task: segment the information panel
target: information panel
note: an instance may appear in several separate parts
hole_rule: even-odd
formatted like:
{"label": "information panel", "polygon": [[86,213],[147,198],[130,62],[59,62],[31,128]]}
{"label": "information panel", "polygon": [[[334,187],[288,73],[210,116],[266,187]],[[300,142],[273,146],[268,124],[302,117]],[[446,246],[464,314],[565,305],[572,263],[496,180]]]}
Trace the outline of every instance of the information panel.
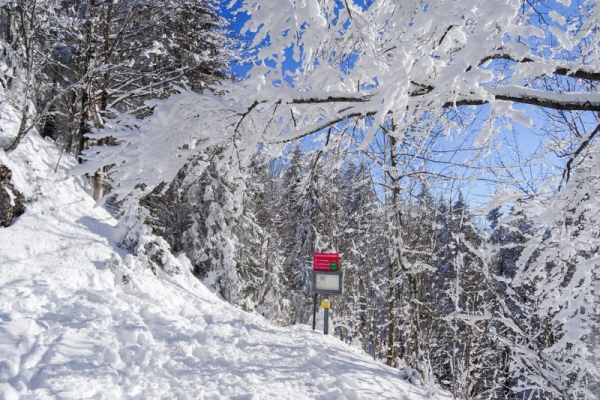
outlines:
{"label": "information panel", "polygon": [[316,271],[339,271],[339,253],[314,253],[313,264],[313,269]]}
{"label": "information panel", "polygon": [[343,288],[343,272],[336,272],[314,271],[313,289],[313,293],[320,294],[342,294]]}

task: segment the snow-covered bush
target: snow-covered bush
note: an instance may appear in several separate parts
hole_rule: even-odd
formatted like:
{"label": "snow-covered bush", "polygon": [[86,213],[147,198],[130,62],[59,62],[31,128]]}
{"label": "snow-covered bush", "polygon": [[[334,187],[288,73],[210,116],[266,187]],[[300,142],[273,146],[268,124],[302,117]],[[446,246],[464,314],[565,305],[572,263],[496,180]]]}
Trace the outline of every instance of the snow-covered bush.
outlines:
{"label": "snow-covered bush", "polygon": [[153,221],[149,210],[141,205],[136,201],[126,201],[122,218],[119,221],[118,228],[120,236],[119,242],[144,262],[151,271],[156,275],[158,267],[170,274],[175,274],[181,272],[182,266],[180,260],[175,257],[171,252],[170,245],[161,236],[157,235],[156,229],[153,225]]}

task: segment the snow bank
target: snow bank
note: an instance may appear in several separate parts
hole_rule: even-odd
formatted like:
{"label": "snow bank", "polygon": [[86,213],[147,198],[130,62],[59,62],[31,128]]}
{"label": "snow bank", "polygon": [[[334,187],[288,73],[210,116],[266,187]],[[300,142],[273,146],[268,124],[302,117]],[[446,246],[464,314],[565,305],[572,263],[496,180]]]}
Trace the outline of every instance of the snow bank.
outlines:
{"label": "snow bank", "polygon": [[159,270],[156,277],[142,261],[115,245],[115,220],[103,208],[96,208],[83,181],[69,177],[66,172],[75,163],[64,155],[57,173],[52,172],[60,155],[56,147],[31,134],[9,158],[0,149],[0,161],[12,169],[15,186],[28,198],[27,211],[8,228],[0,230],[0,399],[86,398],[103,399],[135,398],[202,399],[406,399],[443,398],[439,393],[430,397],[427,390],[413,386],[399,378],[399,371],[386,367],[351,349],[336,339],[311,330],[309,326],[275,327],[259,316],[248,314],[225,303],[192,276],[187,270],[171,276]]}

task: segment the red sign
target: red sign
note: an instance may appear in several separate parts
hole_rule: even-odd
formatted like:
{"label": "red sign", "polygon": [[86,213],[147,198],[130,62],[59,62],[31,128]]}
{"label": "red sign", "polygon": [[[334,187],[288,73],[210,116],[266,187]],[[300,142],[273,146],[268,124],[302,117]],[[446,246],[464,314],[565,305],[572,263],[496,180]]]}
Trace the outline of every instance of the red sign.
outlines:
{"label": "red sign", "polygon": [[339,271],[339,253],[314,253],[313,268],[316,271]]}

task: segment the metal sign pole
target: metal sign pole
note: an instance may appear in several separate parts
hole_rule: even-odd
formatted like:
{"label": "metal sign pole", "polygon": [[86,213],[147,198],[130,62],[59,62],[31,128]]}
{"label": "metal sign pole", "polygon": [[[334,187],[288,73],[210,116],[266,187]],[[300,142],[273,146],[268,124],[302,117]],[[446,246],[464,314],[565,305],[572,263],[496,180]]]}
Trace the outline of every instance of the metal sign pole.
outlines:
{"label": "metal sign pole", "polygon": [[313,319],[312,330],[315,330],[316,324],[316,318],[317,300],[317,294],[314,294],[313,314]]}
{"label": "metal sign pole", "polygon": [[[329,312],[329,308],[324,308],[324,334],[327,335],[328,333],[328,326]],[[326,301],[327,300],[329,299],[329,295],[326,294],[324,297]]]}

